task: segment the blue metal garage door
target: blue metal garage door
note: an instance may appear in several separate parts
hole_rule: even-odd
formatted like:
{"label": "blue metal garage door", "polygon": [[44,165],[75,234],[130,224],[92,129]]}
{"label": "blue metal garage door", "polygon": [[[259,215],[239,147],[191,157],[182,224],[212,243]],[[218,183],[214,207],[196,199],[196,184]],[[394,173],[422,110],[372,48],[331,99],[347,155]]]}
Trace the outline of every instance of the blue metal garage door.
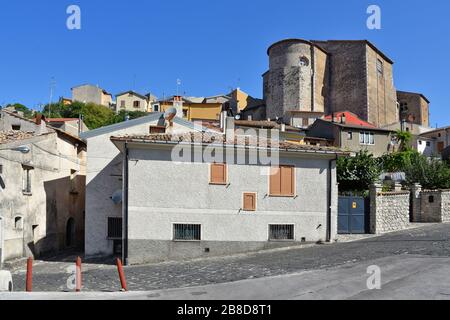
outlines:
{"label": "blue metal garage door", "polygon": [[362,197],[343,196],[339,196],[338,205],[338,234],[363,234],[367,232],[368,214],[368,208],[366,199]]}

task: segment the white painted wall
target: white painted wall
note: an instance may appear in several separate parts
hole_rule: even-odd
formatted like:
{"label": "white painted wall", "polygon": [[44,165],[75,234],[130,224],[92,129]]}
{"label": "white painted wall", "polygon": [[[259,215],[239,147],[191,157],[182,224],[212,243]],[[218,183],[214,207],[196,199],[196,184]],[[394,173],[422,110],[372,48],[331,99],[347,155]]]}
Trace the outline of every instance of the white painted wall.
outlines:
{"label": "white painted wall", "polygon": [[[254,165],[228,165],[228,186],[209,185],[209,163],[188,163],[178,164],[171,161],[171,151],[163,148],[150,147],[143,149],[131,149],[129,167],[129,240],[156,240],[171,241],[173,237],[172,224],[177,223],[193,223],[202,225],[202,241],[251,241],[264,242],[268,240],[268,224],[295,224],[295,240],[299,241],[304,237],[309,241],[326,241],[327,193],[327,176],[330,157],[309,157],[305,155],[284,155],[279,163],[296,166],[296,198],[269,197],[269,177],[261,174],[261,169],[268,174],[269,167]],[[333,164],[332,175],[332,238],[336,237],[337,211],[337,195],[336,172]],[[245,212],[241,211],[244,192],[257,192],[257,212]]]}
{"label": "white painted wall", "polygon": [[[144,135],[149,134],[149,126],[157,124],[157,119],[146,123],[107,133],[92,137],[87,139],[88,150],[87,154],[86,211],[85,250],[86,255],[94,256],[97,255],[110,255],[113,251],[113,241],[107,239],[107,221],[108,217],[122,217],[122,205],[113,203],[111,197],[115,191],[122,190],[122,156],[119,151],[110,140],[110,136],[137,135]],[[181,125],[174,123],[172,127],[167,130],[168,133],[178,133],[190,131],[190,129]]]}

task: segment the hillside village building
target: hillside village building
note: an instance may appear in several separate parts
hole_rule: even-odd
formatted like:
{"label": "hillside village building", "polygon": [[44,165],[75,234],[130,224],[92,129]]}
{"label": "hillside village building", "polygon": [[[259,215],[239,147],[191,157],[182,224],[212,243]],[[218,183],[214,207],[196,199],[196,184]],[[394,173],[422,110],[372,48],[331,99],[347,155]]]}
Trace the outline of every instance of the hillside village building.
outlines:
{"label": "hillside village building", "polygon": [[123,164],[123,158],[119,151],[110,141],[110,136],[125,135],[144,135],[160,133],[180,133],[192,131],[208,131],[208,129],[178,117],[167,121],[163,113],[156,112],[144,117],[104,127],[84,133],[80,136],[85,140],[88,146],[87,157],[86,200],[86,239],[85,252],[87,256],[106,255],[121,252],[122,240],[122,197],[124,180],[122,176]]}
{"label": "hillside village building", "polygon": [[[261,141],[252,142],[237,135],[231,139],[228,135],[205,133],[188,133],[179,135],[170,134],[113,136],[111,140],[121,153],[125,162],[123,179],[127,184],[123,202],[124,222],[124,255],[128,263],[133,264],[225,255],[320,241],[334,241],[337,233],[337,207],[336,158],[341,152],[333,148],[310,146],[284,142],[277,143]],[[254,164],[248,161],[238,162],[219,160],[207,160],[204,155],[209,153],[208,148],[228,149],[237,160],[239,152],[246,154],[245,159],[250,159],[261,150],[279,153],[279,160],[276,164],[263,162],[260,157]],[[174,148],[194,149],[192,158],[173,159]],[[231,126],[226,132],[235,132]]]}
{"label": "hillside village building", "polygon": [[39,117],[35,122],[23,118],[18,115],[2,109],[0,115],[0,251],[0,261],[5,261],[17,258],[31,256],[37,257],[69,248],[83,248],[84,238],[85,174],[85,160],[86,144],[75,136],[69,134],[59,129],[49,127]]}
{"label": "hillside village building", "polygon": [[72,88],[72,102],[93,103],[98,105],[102,105],[110,108],[113,104],[113,99],[112,95],[105,90],[97,86],[92,85],[88,84],[77,86]]}

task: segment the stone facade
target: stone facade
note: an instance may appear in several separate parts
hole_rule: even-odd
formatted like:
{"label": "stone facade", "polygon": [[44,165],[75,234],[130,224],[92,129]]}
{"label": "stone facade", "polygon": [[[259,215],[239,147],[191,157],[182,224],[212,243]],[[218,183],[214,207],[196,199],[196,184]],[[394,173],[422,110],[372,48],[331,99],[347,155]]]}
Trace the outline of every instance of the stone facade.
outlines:
{"label": "stone facade", "polygon": [[370,232],[374,234],[380,234],[393,231],[402,230],[408,227],[410,223],[410,193],[407,191],[400,191],[397,187],[395,192],[381,192],[382,188],[381,185],[376,185],[371,187],[370,194]]}
{"label": "stone facade", "polygon": [[398,101],[400,105],[400,120],[403,120],[409,123],[413,123],[425,127],[429,127],[429,102],[427,98],[421,94],[417,93],[413,93],[400,91],[397,91],[397,95]]}
{"label": "stone facade", "polygon": [[381,126],[398,122],[399,116],[397,105],[397,95],[393,79],[393,62],[368,41],[307,41],[299,39],[290,39],[276,42],[268,49],[269,59],[269,71],[263,75],[264,89],[264,96],[267,106],[267,118],[283,117],[286,123],[293,124],[292,120],[300,116],[299,112],[320,112],[329,113],[347,110],[357,114],[360,118],[377,126]]}
{"label": "stone facade", "polygon": [[422,191],[420,186],[416,185],[412,190],[413,202],[413,222],[434,223],[450,222],[450,190],[426,190]]}

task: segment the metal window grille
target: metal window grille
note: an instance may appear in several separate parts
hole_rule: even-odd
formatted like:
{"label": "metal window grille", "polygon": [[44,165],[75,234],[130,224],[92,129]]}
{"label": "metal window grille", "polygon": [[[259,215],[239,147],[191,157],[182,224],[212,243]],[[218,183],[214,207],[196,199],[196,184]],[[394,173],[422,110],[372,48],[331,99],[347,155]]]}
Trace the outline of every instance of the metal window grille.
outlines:
{"label": "metal window grille", "polygon": [[294,240],[294,225],[269,225],[269,240]]}
{"label": "metal window grille", "polygon": [[108,220],[108,238],[113,239],[121,239],[122,237],[122,218],[113,217],[109,217]]}
{"label": "metal window grille", "polygon": [[174,227],[174,240],[194,241],[198,241],[201,240],[201,225],[197,224],[175,224]]}

